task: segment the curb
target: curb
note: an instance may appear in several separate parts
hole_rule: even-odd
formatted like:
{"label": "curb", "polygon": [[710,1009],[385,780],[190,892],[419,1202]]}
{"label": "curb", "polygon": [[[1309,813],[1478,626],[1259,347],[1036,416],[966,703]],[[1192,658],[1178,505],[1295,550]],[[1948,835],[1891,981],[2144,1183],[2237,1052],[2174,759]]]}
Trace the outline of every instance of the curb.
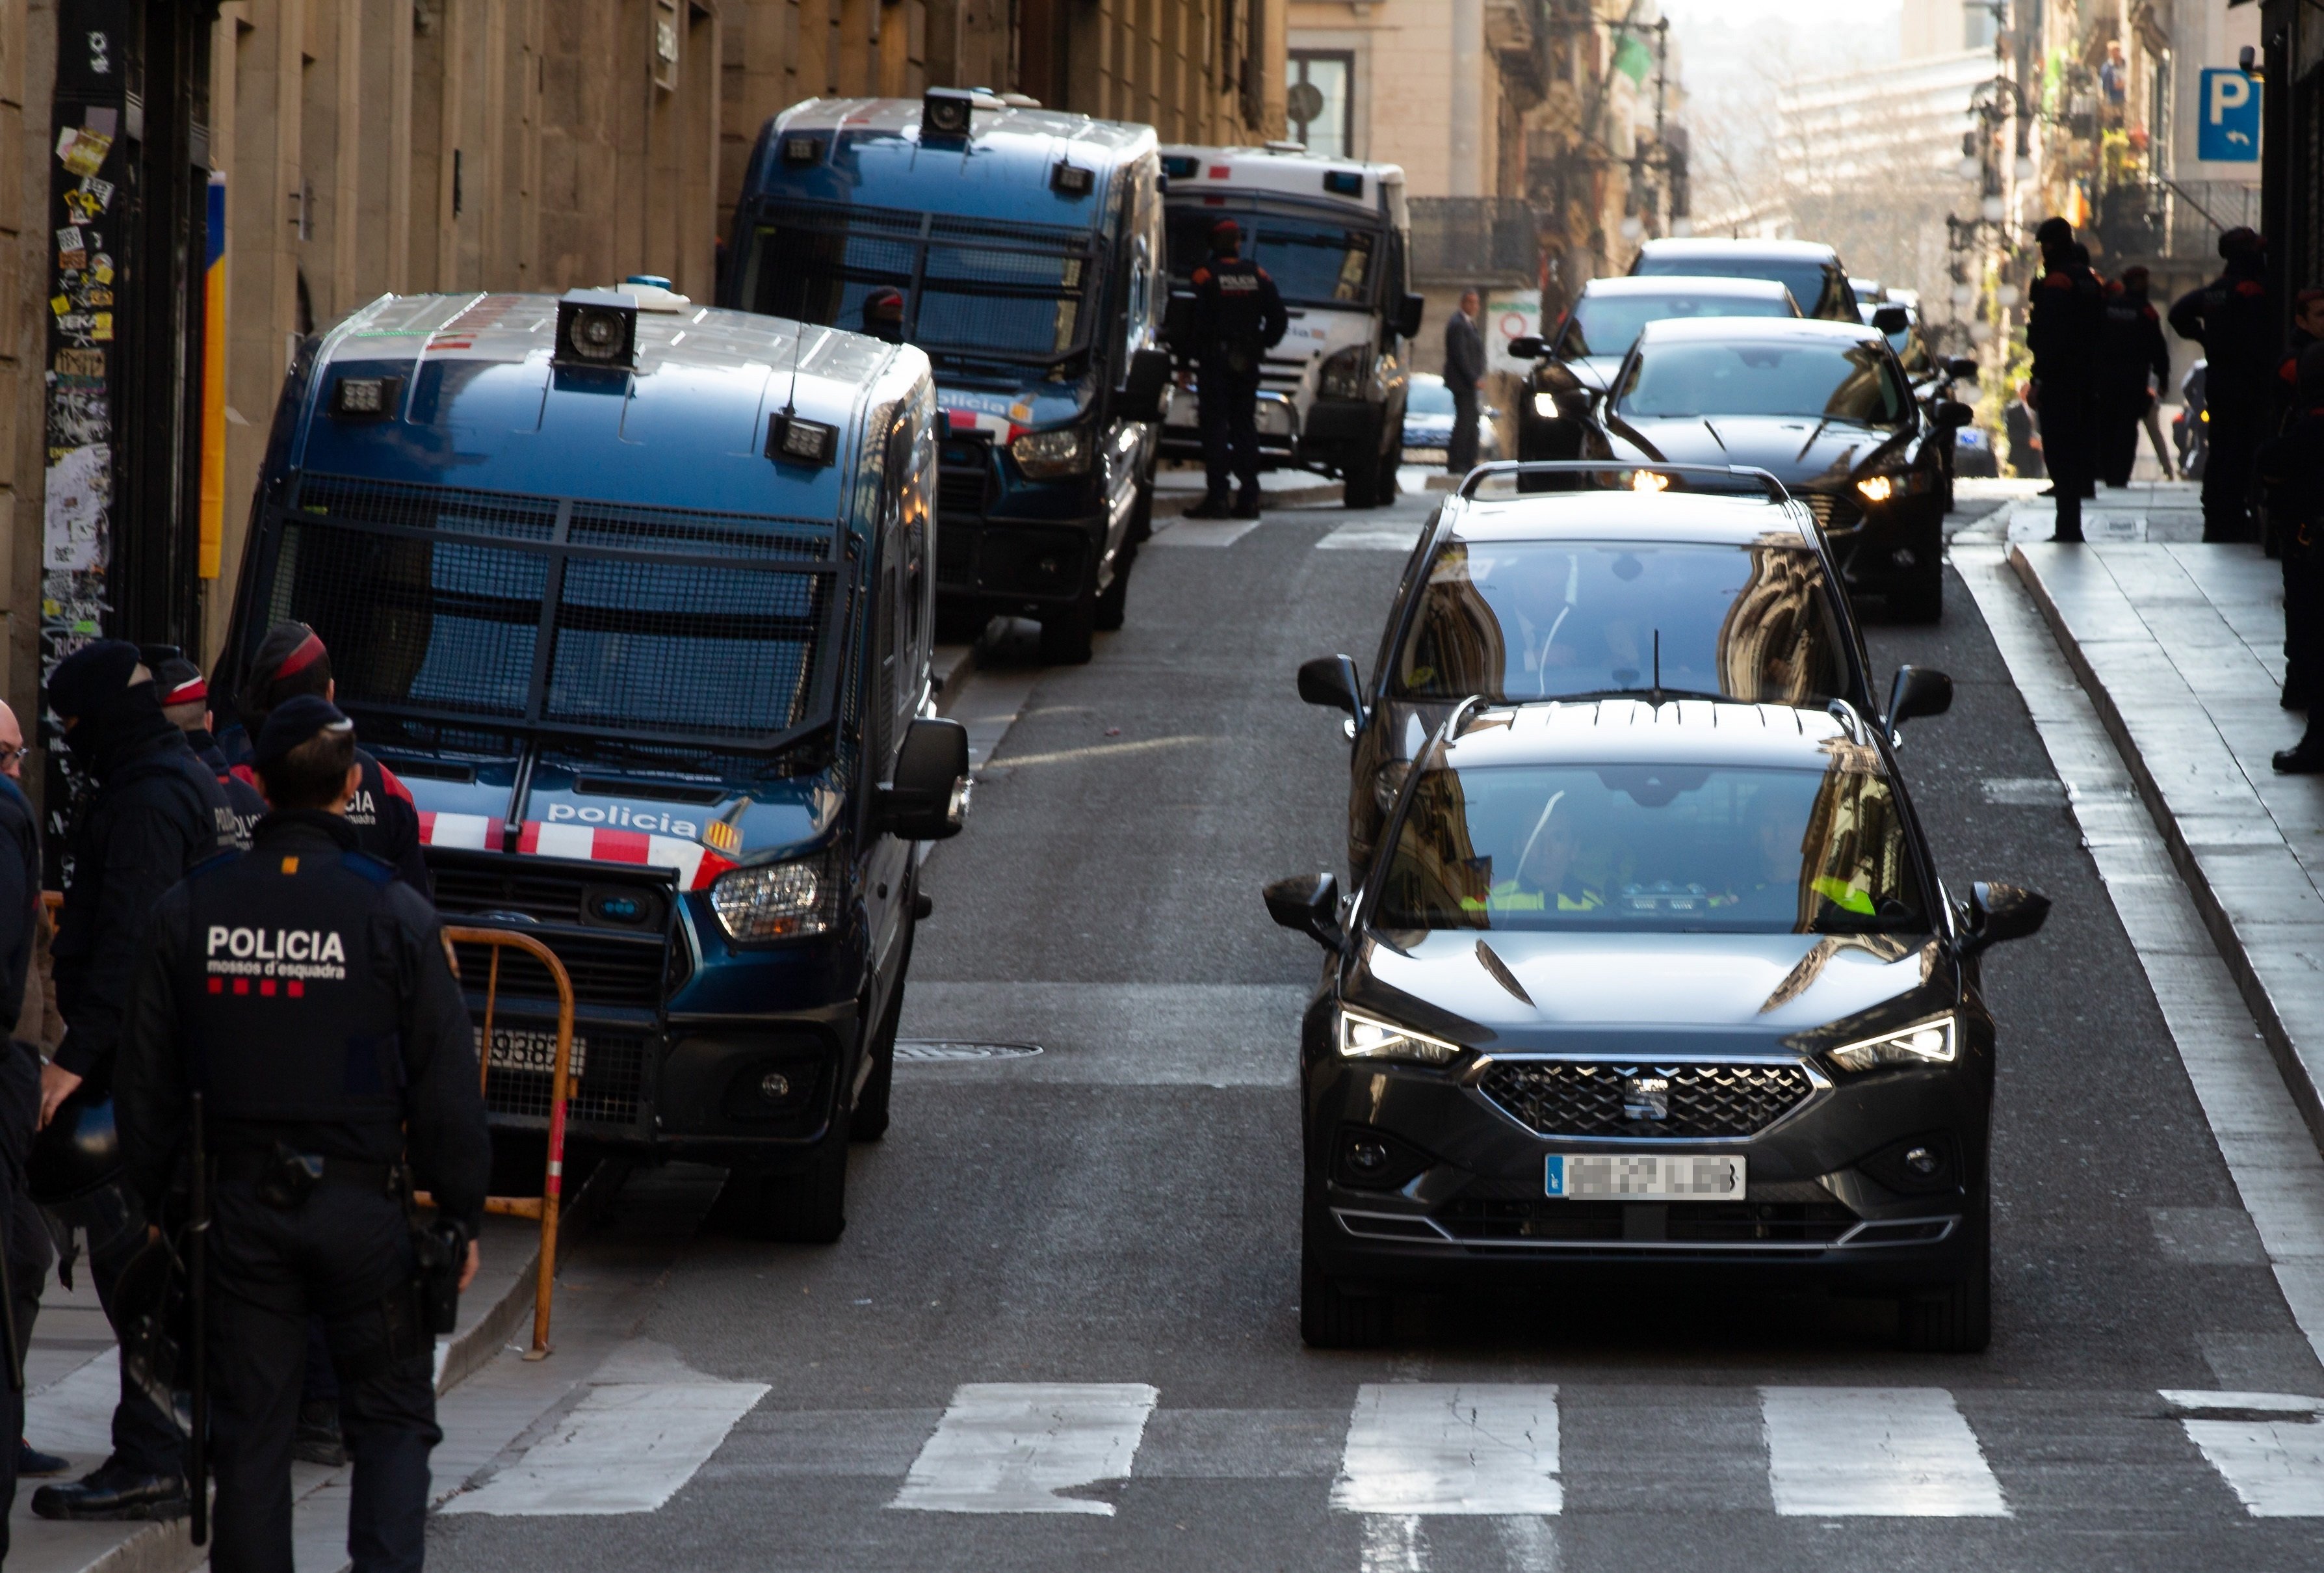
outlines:
{"label": "curb", "polygon": [[2008,549],[2008,561],[2053,636],[2122,759],[2138,795],[2159,830],[2165,850],[2189,891],[2202,922],[2251,1014],[2313,1142],[2324,1152],[2324,1094],[2265,983],[2254,967],[2229,913],[2209,879],[2195,849],[2186,841],[2178,819],[2138,746],[2114,699],[2085,655],[2063,614],[2024,555],[2013,544]]}
{"label": "curb", "polygon": [[[439,1397],[490,1361],[517,1328],[529,1319],[534,1307],[540,1262],[538,1228],[522,1266],[503,1296],[466,1328],[456,1330],[447,1340],[435,1387]],[[558,1225],[560,1263],[567,1247],[590,1227],[628,1176],[630,1165],[610,1158],[598,1161],[568,1207],[561,1208]]]}

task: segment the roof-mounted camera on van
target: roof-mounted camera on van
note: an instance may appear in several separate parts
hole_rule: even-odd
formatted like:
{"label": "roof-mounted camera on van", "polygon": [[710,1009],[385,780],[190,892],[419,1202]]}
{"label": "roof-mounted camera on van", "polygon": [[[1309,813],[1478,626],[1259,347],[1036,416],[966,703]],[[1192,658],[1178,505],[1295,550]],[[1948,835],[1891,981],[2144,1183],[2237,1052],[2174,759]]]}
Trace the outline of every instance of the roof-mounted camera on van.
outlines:
{"label": "roof-mounted camera on van", "polygon": [[970,89],[945,88],[931,88],[925,92],[923,99],[922,139],[966,139],[971,134],[972,115],[980,95]]}
{"label": "roof-mounted camera on van", "polygon": [[593,290],[568,291],[558,302],[553,361],[559,365],[596,370],[628,369],[635,365],[637,307],[635,296],[624,291]]}

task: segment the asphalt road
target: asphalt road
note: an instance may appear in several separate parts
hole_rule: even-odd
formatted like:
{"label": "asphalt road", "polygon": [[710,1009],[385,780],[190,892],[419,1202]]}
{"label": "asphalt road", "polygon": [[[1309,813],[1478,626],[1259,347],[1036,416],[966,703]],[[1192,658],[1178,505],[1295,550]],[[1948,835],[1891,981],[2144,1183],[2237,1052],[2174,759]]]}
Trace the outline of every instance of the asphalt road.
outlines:
{"label": "asphalt road", "polygon": [[[1425,500],[1377,513],[1286,510],[1231,541],[1164,533],[1138,564],[1127,623],[1084,668],[985,674],[1030,694],[976,788],[967,832],[934,852],[904,1032],[912,1039],[1040,1044],[1043,1054],[903,1066],[889,1137],[853,1154],[847,1235],[833,1248],[755,1246],[697,1226],[709,1190],[697,1172],[641,1175],[576,1265],[622,1263],[627,1374],[561,1407],[506,1456],[505,1507],[439,1516],[429,1554],[444,1569],[1225,1568],[1417,1569],[2313,1568],[2314,1519],[2253,1517],[2157,1393],[2171,1388],[2324,1393],[2324,1374],[2287,1311],[2045,754],[1969,597],[1954,584],[1941,626],[1871,630],[1875,662],[1938,665],[1959,684],[1953,712],[1909,727],[1904,763],[1950,884],[1984,876],[2034,884],[2056,901],[2047,930],[1987,962],[1987,988],[2002,1029],[1995,1154],[1997,1336],[1981,1356],[1900,1356],[1887,1307],[1792,1297],[1583,1294],[1406,1307],[1390,1349],[1314,1355],[1298,1341],[1294,1023],[1318,967],[1314,947],[1270,925],[1257,895],[1266,878],[1336,865],[1347,756],[1335,716],[1298,703],[1290,680],[1298,660],[1344,649],[1369,667],[1400,557],[1392,546],[1318,549],[1346,525],[1410,540]],[[546,1467],[560,1439],[610,1438],[589,1476],[614,1494],[653,1472],[648,1434],[696,1453],[652,1511],[594,1511],[569,1496],[525,1507],[527,1449]],[[1425,1511],[1431,1467],[1515,1480],[1467,1512]],[[1473,1410],[1492,1457],[1430,1422]]]}

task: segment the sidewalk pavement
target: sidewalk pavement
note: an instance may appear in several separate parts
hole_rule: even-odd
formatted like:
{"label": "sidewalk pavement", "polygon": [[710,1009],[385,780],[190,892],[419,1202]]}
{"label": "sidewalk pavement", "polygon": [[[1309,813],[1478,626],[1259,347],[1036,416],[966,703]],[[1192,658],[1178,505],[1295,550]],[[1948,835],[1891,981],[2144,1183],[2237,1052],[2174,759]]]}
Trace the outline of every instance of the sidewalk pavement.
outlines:
{"label": "sidewalk pavement", "polygon": [[[1341,501],[1342,486],[1303,470],[1278,469],[1263,471],[1259,477],[1263,507],[1275,508]],[[1176,517],[1198,504],[1206,494],[1207,481],[1202,467],[1194,465],[1165,465],[1157,468],[1152,517],[1157,520]]]}
{"label": "sidewalk pavement", "polygon": [[[62,1479],[77,1478],[103,1461],[110,1447],[110,1420],[118,1394],[117,1351],[82,1259],[69,1293],[50,1274],[27,1362],[26,1435],[35,1447],[68,1457],[73,1467]],[[459,1326],[437,1345],[438,1391],[444,1394],[509,1346],[529,1346],[539,1262],[540,1226],[528,1220],[493,1216],[484,1219],[479,1279],[461,1299]],[[12,1542],[6,1566],[19,1573],[177,1573],[199,1563],[207,1553],[190,1545],[187,1522],[69,1523],[39,1519],[30,1511],[32,1494],[45,1481],[21,1480],[8,1522]],[[308,1568],[343,1567],[347,1472],[300,1462],[292,1467],[300,1566]],[[601,1165],[565,1211],[561,1235],[568,1248],[620,1181],[614,1165]],[[529,1410],[509,1436],[531,1421]]]}
{"label": "sidewalk pavement", "polygon": [[2305,718],[2278,705],[2284,667],[2280,568],[2252,545],[2205,545],[2183,533],[2175,488],[2157,487],[2144,539],[2076,547],[2050,544],[2046,502],[2023,502],[1954,538],[1954,552],[2004,550],[2122,754],[2131,777],[2257,1024],[2312,1135],[2324,1147],[2324,781],[2275,775],[2269,756],[2299,738]]}

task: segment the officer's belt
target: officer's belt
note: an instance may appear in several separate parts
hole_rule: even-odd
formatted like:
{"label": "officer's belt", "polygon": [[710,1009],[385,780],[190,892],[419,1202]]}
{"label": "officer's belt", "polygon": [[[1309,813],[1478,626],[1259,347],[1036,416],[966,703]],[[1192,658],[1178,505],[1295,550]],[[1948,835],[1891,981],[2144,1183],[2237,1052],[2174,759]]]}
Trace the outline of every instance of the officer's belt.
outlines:
{"label": "officer's belt", "polygon": [[[325,1157],[316,1160],[323,1165],[316,1183],[353,1188],[383,1195],[392,1189],[400,1166],[385,1162]],[[238,1149],[219,1154],[215,1161],[217,1179],[221,1181],[259,1181],[273,1170],[278,1161],[273,1153]]]}

